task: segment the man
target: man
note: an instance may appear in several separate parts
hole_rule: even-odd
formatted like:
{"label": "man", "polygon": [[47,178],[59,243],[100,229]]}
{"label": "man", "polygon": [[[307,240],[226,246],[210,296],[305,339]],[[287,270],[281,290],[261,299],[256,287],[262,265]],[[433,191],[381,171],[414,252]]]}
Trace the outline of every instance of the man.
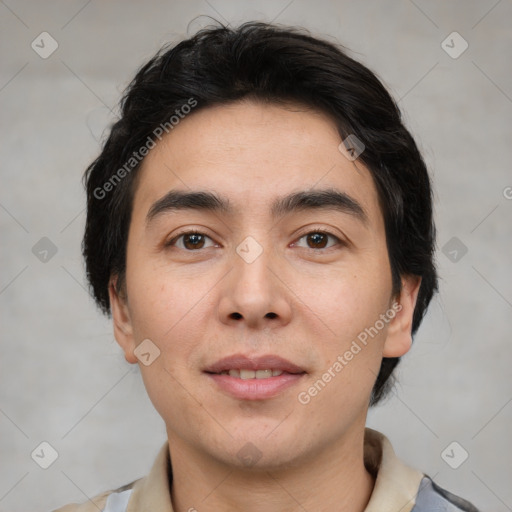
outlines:
{"label": "man", "polygon": [[384,435],[365,427],[367,408],[385,397],[398,359],[407,352],[438,284],[433,258],[435,236],[429,175],[415,142],[401,122],[399,109],[374,74],[336,47],[297,30],[250,22],[236,29],[205,29],[179,45],[164,49],[139,70],[124,96],[121,119],[113,127],[101,154],[86,172],[88,212],[83,248],[93,295],[102,310],[112,315],[115,336],[129,363],[139,364],[150,399],[165,422],[168,438],[148,476],[119,489],[108,491],[85,504],[64,506],[60,511],[161,512],[340,510],[349,512],[476,511],[471,504],[439,488],[428,476],[401,463]]}

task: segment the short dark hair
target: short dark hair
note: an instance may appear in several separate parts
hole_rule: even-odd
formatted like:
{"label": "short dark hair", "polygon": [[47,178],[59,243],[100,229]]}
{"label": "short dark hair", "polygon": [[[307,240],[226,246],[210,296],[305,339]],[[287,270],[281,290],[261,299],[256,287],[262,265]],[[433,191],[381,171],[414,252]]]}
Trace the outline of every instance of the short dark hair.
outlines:
{"label": "short dark hair", "polygon": [[[121,117],[111,128],[100,155],[86,170],[84,180],[87,191],[87,218],[82,247],[88,280],[96,303],[104,313],[110,314],[108,287],[111,276],[117,275],[120,283],[124,282],[127,242],[137,171],[142,160],[140,149],[154,142],[155,134],[172,129],[172,119],[194,100],[194,112],[202,108],[247,99],[271,103],[295,103],[323,112],[333,118],[342,140],[353,133],[366,147],[358,158],[369,170],[375,183],[384,220],[394,295],[401,291],[401,275],[421,276],[422,280],[413,317],[412,334],[416,332],[438,285],[434,259],[435,231],[432,208],[433,194],[427,168],[414,140],[402,122],[399,108],[375,74],[348,55],[343,47],[310,35],[305,29],[258,22],[248,22],[236,28],[229,28],[221,24],[201,30],[192,37],[174,45],[166,45],[140,69],[125,91],[120,103]],[[390,377],[400,358],[384,358],[371,395],[370,405],[376,404],[388,393],[392,382]]]}

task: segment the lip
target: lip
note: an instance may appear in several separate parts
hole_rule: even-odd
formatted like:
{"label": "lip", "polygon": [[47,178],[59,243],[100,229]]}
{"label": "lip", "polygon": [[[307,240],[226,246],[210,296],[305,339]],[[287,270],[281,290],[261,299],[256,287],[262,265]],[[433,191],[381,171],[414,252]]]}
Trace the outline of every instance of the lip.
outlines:
{"label": "lip", "polygon": [[[232,397],[243,400],[264,400],[277,396],[290,387],[297,384],[306,374],[305,370],[287,360],[275,355],[268,355],[249,357],[242,354],[236,354],[219,360],[203,370],[207,377],[211,379],[220,390]],[[259,379],[249,379],[245,380],[219,373],[230,369],[240,369],[255,370],[271,369],[283,371],[282,375]]]}
{"label": "lip", "polygon": [[219,373],[226,370],[235,369],[241,369],[254,370],[273,369],[280,370],[287,373],[294,374],[305,373],[304,369],[277,355],[266,355],[250,357],[242,354],[237,354],[220,359],[203,370],[208,373]]}

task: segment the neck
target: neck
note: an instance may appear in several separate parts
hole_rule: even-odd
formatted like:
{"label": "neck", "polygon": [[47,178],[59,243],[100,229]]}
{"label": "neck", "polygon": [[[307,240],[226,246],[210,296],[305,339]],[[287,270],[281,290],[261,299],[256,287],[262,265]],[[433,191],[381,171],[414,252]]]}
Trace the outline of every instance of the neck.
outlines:
{"label": "neck", "polygon": [[364,431],[354,434],[312,456],[296,462],[285,468],[240,469],[221,463],[217,460],[198,452],[191,446],[169,435],[169,442],[173,473],[171,496],[175,512],[215,512],[219,511],[232,512],[243,510],[247,512],[260,512],[263,507],[266,512],[290,512],[299,510],[363,512],[370,498],[375,481],[364,466]]}

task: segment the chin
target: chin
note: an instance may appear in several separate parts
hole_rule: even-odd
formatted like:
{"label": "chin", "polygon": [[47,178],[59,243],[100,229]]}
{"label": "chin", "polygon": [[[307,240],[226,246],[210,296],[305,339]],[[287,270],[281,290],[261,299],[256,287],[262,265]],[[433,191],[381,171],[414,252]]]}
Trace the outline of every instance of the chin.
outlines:
{"label": "chin", "polygon": [[245,468],[264,471],[268,471],[296,466],[307,451],[304,445],[304,438],[299,437],[296,432],[276,432],[272,436],[272,429],[266,428],[260,428],[256,427],[247,430],[241,429],[229,440],[224,452],[222,445],[216,445],[221,447],[220,451],[216,450],[212,455],[221,460],[226,464],[241,469]]}

